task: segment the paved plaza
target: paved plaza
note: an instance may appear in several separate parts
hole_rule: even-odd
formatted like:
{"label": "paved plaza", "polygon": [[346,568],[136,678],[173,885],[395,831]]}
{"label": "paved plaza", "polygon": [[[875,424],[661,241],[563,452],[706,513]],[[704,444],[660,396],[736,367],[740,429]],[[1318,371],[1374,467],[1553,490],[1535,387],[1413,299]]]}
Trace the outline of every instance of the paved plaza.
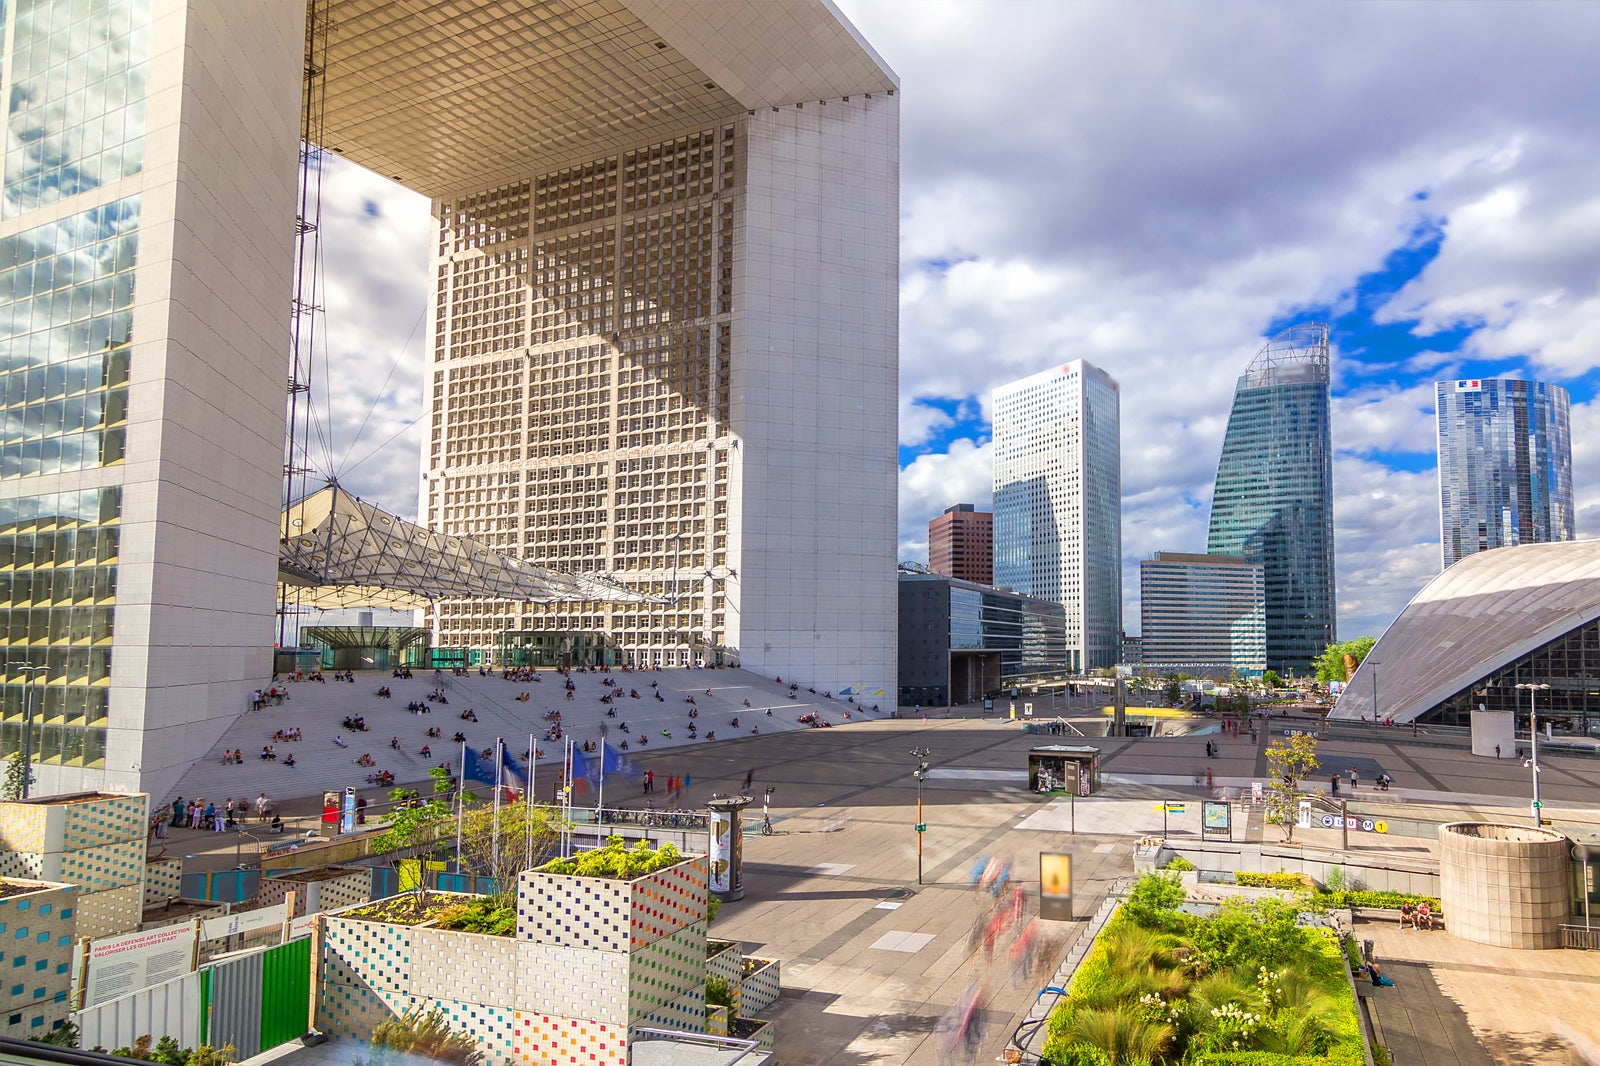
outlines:
{"label": "paved plaza", "polygon": [[[1003,943],[986,952],[980,933],[992,903],[969,887],[969,874],[980,855],[1010,857],[1015,875],[1036,891],[1040,851],[1066,851],[1074,856],[1076,912],[1090,915],[1116,881],[1131,874],[1134,841],[1162,829],[1158,799],[1202,797],[1207,769],[1215,789],[1246,787],[1265,776],[1264,737],[1221,735],[1123,740],[1065,738],[1103,748],[1103,794],[1074,802],[1031,795],[1023,789],[1027,748],[1056,739],[1029,735],[1000,717],[879,717],[868,720],[639,753],[639,767],[692,779],[688,806],[740,788],[749,772],[756,796],[773,787],[774,836],[746,836],[746,899],[723,907],[713,933],[783,962],[779,1059],[786,1064],[929,1063],[942,1060],[940,1023],[966,995],[977,994],[983,1036],[975,1061],[993,1061],[1084,923],[1059,923],[1031,970],[1014,965]],[[1500,1062],[1567,1063],[1569,1046],[1600,1046],[1600,1022],[1589,1004],[1600,978],[1600,953],[1508,951],[1376,925],[1359,927],[1398,982],[1375,1007],[1386,1038],[1413,1063]],[[1326,767],[1376,766],[1396,779],[1388,794],[1358,786],[1356,799],[1406,818],[1435,822],[1460,817],[1526,820],[1528,774],[1518,761],[1478,759],[1459,749],[1413,746],[1408,735],[1379,733],[1371,740],[1325,740],[1321,750]],[[1547,762],[1543,789],[1548,813],[1562,830],[1583,838],[1600,828],[1600,815],[1588,807],[1600,782],[1600,761],[1556,757]],[[915,748],[930,748],[931,775],[924,786],[922,884],[917,883]],[[1352,846],[1431,855],[1432,843],[1421,837],[1363,835]],[[1168,832],[1178,839],[1199,836],[1197,803],[1169,818]],[[1340,841],[1332,830],[1296,834],[1307,851],[1332,851]],[[607,784],[607,800],[639,805],[644,798],[638,785]],[[1205,758],[1206,738],[1222,745],[1217,758]]]}

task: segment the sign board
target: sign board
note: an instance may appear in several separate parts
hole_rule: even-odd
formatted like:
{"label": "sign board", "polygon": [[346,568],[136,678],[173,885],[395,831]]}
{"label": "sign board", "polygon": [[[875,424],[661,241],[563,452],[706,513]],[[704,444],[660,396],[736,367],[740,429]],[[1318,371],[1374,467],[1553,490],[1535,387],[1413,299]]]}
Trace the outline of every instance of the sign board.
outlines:
{"label": "sign board", "polygon": [[1181,814],[1186,813],[1186,806],[1184,802],[1170,801],[1155,805],[1155,810],[1157,813],[1176,814]]}
{"label": "sign board", "polygon": [[1341,820],[1347,829],[1384,834],[1388,831],[1388,826],[1386,821],[1354,816],[1343,816],[1330,814],[1321,816],[1320,825],[1324,828],[1341,828]]}
{"label": "sign board", "polygon": [[1066,853],[1040,853],[1040,903],[1039,916],[1041,920],[1064,921],[1073,921],[1071,854]]}
{"label": "sign board", "polygon": [[281,926],[288,916],[286,904],[280,904],[202,920],[201,936],[204,941],[257,931],[264,928]]}
{"label": "sign board", "polygon": [[1258,805],[1264,803],[1264,786],[1262,781],[1253,781],[1251,786],[1252,790],[1252,802]]}
{"label": "sign board", "polygon": [[1024,716],[1032,716],[1034,712],[1033,709],[1033,704],[1027,701],[1024,705]]}
{"label": "sign board", "polygon": [[355,829],[357,805],[357,795],[354,787],[345,787],[342,804],[342,814],[340,824],[340,833],[351,833]]}
{"label": "sign board", "polygon": [[1231,807],[1226,801],[1202,801],[1202,836],[1224,836],[1231,839]]}
{"label": "sign board", "polygon": [[191,921],[180,925],[95,939],[90,942],[85,1006],[92,1006],[192,972],[195,949],[195,927]]}
{"label": "sign board", "polygon": [[316,921],[322,912],[315,913],[293,918],[290,922],[288,939],[295,939],[311,935]]}

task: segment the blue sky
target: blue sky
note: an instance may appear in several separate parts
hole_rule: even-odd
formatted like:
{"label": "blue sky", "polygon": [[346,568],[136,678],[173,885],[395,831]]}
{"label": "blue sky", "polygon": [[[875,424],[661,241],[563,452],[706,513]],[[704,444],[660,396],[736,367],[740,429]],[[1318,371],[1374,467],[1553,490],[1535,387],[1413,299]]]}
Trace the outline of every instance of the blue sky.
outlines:
{"label": "blue sky", "polygon": [[[925,559],[926,521],[954,502],[990,503],[988,396],[995,385],[1077,357],[1108,370],[1123,387],[1124,627],[1137,632],[1137,562],[1157,550],[1200,550],[1233,382],[1268,335],[1293,322],[1319,318],[1333,324],[1335,501],[1340,636],[1379,632],[1439,567],[1431,383],[1444,378],[1516,375],[1556,382],[1571,390],[1579,536],[1600,535],[1600,410],[1600,187],[1592,180],[1600,150],[1600,70],[1588,46],[1600,37],[1600,5],[1388,3],[1060,3],[1052,1],[836,0],[902,80],[901,255],[900,558]],[[325,186],[324,245],[329,263],[327,347],[335,360],[365,360],[370,372],[346,378],[324,416],[341,440],[377,405],[355,454],[388,440],[351,478],[354,487],[402,513],[415,513],[422,352],[416,325],[426,301],[427,203],[340,161]]]}

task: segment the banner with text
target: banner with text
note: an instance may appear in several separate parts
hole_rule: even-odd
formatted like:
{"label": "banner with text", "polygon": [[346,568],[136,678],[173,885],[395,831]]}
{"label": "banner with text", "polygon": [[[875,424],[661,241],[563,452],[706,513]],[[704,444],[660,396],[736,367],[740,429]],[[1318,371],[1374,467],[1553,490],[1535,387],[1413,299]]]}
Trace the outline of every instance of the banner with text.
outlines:
{"label": "banner with text", "polygon": [[158,929],[95,939],[90,942],[85,1005],[92,1006],[176,978],[192,971],[195,951],[195,927],[191,921]]}

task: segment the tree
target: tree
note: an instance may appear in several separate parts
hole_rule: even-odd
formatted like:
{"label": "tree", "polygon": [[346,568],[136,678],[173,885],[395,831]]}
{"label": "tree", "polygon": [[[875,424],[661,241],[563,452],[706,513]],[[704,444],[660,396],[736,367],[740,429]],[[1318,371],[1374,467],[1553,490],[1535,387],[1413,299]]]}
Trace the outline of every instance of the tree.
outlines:
{"label": "tree", "polygon": [[508,904],[514,904],[517,876],[548,853],[563,830],[564,822],[559,812],[549,807],[513,803],[502,806],[497,813],[492,807],[477,807],[465,811],[462,818],[461,859],[464,870],[472,875],[493,879],[496,888],[495,895]]}
{"label": "tree", "polygon": [[1271,779],[1267,786],[1267,820],[1277,822],[1286,842],[1292,840],[1296,823],[1300,781],[1316,772],[1320,764],[1316,754],[1318,738],[1307,731],[1274,739],[1269,745],[1266,754]]}
{"label": "tree", "polygon": [[1365,636],[1348,641],[1331,644],[1313,662],[1317,682],[1323,683],[1348,681],[1376,643],[1376,637]]}
{"label": "tree", "polygon": [[1262,681],[1268,688],[1277,688],[1282,686],[1282,678],[1273,670],[1269,669],[1264,672],[1262,677]]}
{"label": "tree", "polygon": [[24,790],[24,773],[29,787],[36,782],[37,778],[30,767],[24,768],[21,750],[17,751],[8,756],[3,784],[0,784],[0,799],[7,801],[16,801],[22,798]]}

